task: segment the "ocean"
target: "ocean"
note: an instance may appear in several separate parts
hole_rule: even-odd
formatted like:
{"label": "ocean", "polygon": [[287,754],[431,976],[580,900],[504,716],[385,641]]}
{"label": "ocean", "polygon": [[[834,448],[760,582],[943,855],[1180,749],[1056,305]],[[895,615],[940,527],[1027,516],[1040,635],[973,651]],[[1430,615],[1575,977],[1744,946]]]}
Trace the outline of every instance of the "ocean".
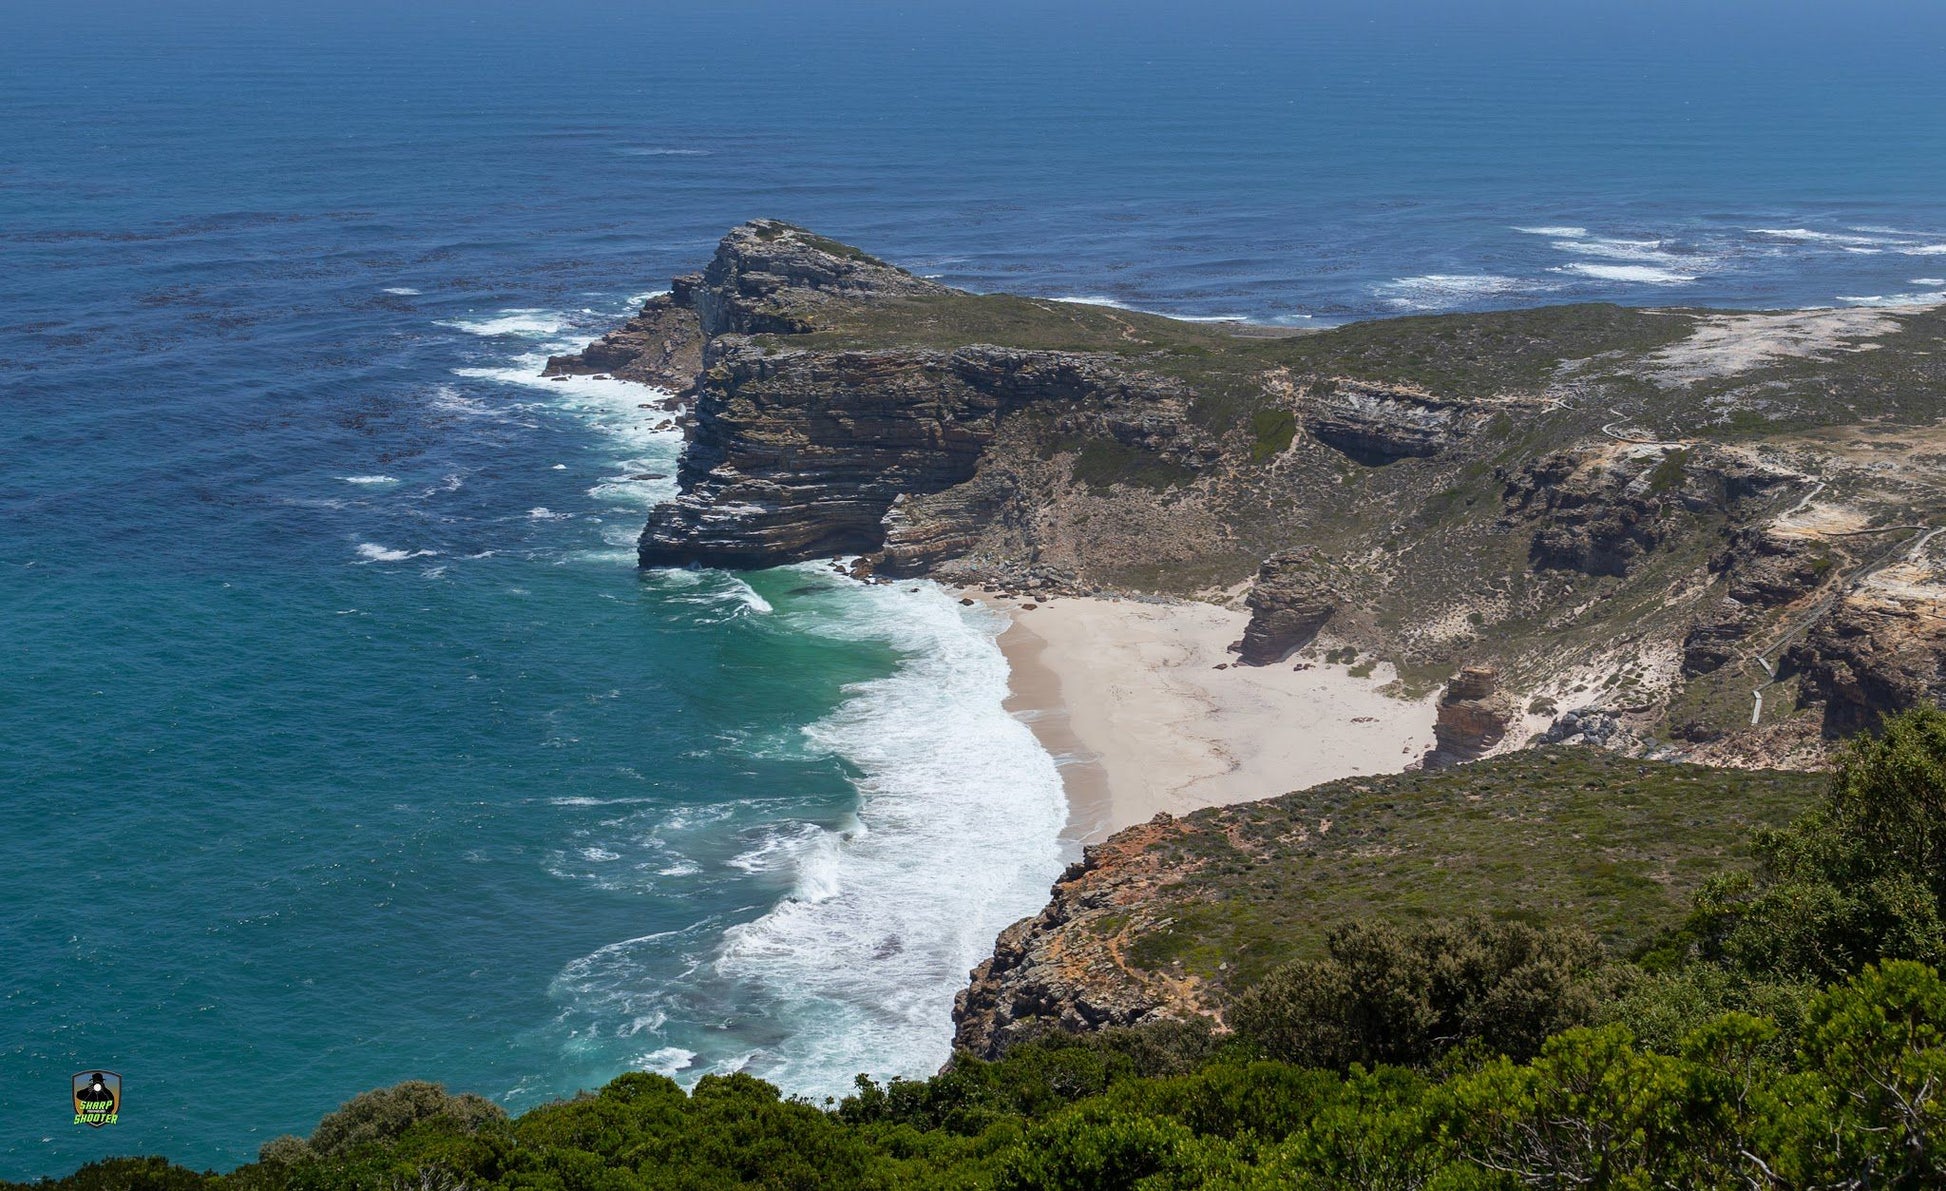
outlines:
{"label": "ocean", "polygon": [[[864,589],[815,564],[756,574],[636,572],[631,546],[649,507],[670,493],[679,440],[647,392],[609,381],[540,382],[541,360],[609,328],[747,217],[787,218],[954,285],[1289,324],[1574,300],[1747,307],[1930,302],[1946,290],[1946,9],[1918,3],[1027,4],[801,3],[8,3],[0,55],[0,1081],[0,1178],[58,1173],[106,1153],[153,1153],[225,1169],[367,1087],[425,1077],[523,1109],[641,1068],[682,1078],[745,1068],[811,1098],[843,1094],[855,1073],[922,1076],[947,1057],[951,997],[1004,924],[1035,911],[1072,850],[1055,763],[1006,712],[997,621],[924,582]],[[66,1079],[84,1067],[121,1073],[126,1107],[115,1127],[73,1127]]]}

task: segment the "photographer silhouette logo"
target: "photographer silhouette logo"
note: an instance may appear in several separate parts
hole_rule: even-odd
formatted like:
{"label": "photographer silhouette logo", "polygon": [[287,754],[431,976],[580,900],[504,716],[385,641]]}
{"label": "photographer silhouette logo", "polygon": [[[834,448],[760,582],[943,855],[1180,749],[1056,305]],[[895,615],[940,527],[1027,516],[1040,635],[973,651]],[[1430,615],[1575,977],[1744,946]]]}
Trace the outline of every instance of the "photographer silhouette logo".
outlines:
{"label": "photographer silhouette logo", "polygon": [[122,1081],[118,1074],[100,1069],[75,1073],[72,1078],[72,1097],[75,1124],[98,1128],[103,1126],[117,1123],[122,1097]]}

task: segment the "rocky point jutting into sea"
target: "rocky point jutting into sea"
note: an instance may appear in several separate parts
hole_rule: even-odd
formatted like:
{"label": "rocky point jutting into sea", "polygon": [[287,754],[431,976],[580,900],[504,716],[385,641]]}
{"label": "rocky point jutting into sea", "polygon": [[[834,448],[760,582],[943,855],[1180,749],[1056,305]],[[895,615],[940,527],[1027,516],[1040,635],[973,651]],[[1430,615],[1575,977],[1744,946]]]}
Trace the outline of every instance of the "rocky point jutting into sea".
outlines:
{"label": "rocky point jutting into sea", "polygon": [[[1946,519],[1946,433],[1938,419],[1946,319],[1937,308],[1738,314],[1583,305],[1386,320],[1309,333],[1183,321],[1099,306],[949,289],[804,229],[761,219],[730,231],[709,263],[582,353],[549,360],[550,374],[603,372],[669,387],[686,408],[679,497],[655,509],[639,541],[641,565],[751,568],[848,555],[858,577],[922,577],[995,591],[1201,599],[1248,610],[1234,665],[1394,667],[1393,693],[1414,698],[1442,689],[1427,768],[1465,763],[1534,744],[1591,744],[1607,755],[1726,766],[1816,768],[1834,742],[1900,710],[1946,697],[1946,589],[1932,545]],[[981,1053],[1035,1022],[1071,1028],[1215,1011],[1184,957],[1139,941],[1163,929],[1157,901],[1214,831],[1240,848],[1235,808],[1135,827],[1094,848],[1060,883],[1048,911],[1009,930],[960,1003],[961,1043]],[[1118,940],[1115,963],[1074,962]],[[1115,929],[1075,933],[1110,906]],[[1325,814],[1300,833],[1322,840],[1332,829]]]}

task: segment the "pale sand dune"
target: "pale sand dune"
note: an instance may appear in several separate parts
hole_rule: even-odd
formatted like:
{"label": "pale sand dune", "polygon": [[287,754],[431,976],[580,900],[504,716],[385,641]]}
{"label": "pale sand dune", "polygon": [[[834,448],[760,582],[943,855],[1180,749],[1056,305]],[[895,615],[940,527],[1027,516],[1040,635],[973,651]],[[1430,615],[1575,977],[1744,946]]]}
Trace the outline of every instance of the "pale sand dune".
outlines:
{"label": "pale sand dune", "polygon": [[1238,667],[1226,647],[1241,637],[1247,614],[1204,603],[1156,604],[1093,598],[1060,598],[1028,612],[1018,600],[984,599],[1014,620],[999,640],[1012,668],[1010,709],[1023,718],[1059,762],[1072,806],[1068,835],[1087,842],[1154,816],[1269,797],[1336,778],[1400,771],[1431,747],[1434,698],[1411,702],[1387,698],[1375,689],[1393,676],[1381,665],[1370,679],[1352,678],[1341,665]]}

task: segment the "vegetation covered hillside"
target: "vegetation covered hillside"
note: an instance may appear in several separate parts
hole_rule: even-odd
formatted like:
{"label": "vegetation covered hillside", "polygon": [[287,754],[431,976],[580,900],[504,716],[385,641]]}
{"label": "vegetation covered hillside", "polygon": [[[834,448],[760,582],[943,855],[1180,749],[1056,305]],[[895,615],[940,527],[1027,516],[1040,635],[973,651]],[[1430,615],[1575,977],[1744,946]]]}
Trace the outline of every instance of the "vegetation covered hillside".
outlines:
{"label": "vegetation covered hillside", "polygon": [[1229,1034],[1184,1022],[1022,1040],[992,1062],[967,1055],[930,1080],[860,1085],[843,1103],[805,1104],[747,1076],[706,1077],[687,1093],[661,1076],[626,1074],[599,1091],[508,1119],[485,1102],[415,1083],[361,1095],[321,1123],[309,1138],[269,1142],[259,1161],[224,1175],[183,1170],[157,1158],[102,1162],[40,1187],[74,1191],[392,1191],[396,1188],[559,1191],[723,1189],[985,1188],[1046,1191],[1326,1188],[1512,1191],[1517,1188],[1938,1188],[1946,1178],[1946,846],[1946,712],[1908,713],[1847,750],[1824,798],[1788,825],[1751,833],[1752,868],[1729,867],[1701,885],[1684,920],[1623,952],[1574,925],[1458,915],[1402,926],[1353,917],[1327,932],[1321,945],[1270,970],[1229,1002]]}
{"label": "vegetation covered hillside", "polygon": [[957,1046],[988,1056],[1044,1028],[1078,1029],[1200,1016],[1219,1018],[1232,997],[1283,961],[1322,954],[1333,926],[1366,919],[1403,926],[1463,915],[1587,930],[1612,951],[1626,954],[1682,920],[1696,891],[1713,875],[1747,864],[1753,830],[1783,825],[1814,803],[1825,776],[1639,761],[1585,746],[1529,749],[1456,768],[1340,780],[1283,796],[1148,822],[1094,847],[1058,881],[1041,915],[1006,932],[959,1002]]}

